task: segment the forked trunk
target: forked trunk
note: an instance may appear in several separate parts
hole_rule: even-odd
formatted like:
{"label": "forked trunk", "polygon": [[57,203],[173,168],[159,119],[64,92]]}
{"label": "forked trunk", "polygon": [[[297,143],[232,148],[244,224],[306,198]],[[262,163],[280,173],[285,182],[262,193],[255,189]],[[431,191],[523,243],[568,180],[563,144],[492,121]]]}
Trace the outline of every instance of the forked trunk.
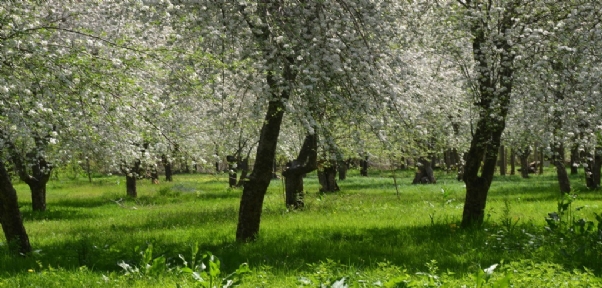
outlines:
{"label": "forked trunk", "polygon": [[321,185],[320,192],[335,192],[340,190],[340,189],[336,181],[336,172],[337,174],[336,166],[336,162],[332,161],[328,161],[328,166],[324,167],[318,171],[318,177],[320,185]]}
{"label": "forked trunk", "polygon": [[25,254],[32,251],[27,233],[23,224],[22,216],[19,209],[17,194],[11,182],[10,177],[2,161],[0,161],[0,222],[8,244],[8,249],[12,252]]}
{"label": "forked trunk", "polygon": [[[479,21],[475,20],[472,24],[471,30],[473,38],[472,43],[472,50],[478,73],[478,100],[476,104],[480,109],[475,131],[472,137],[470,148],[467,155],[463,178],[466,185],[466,195],[461,227],[465,228],[483,224],[487,197],[494,174],[501,140],[501,136],[504,130],[513,85],[512,81],[513,71],[512,62],[514,58],[510,53],[512,47],[509,41],[500,41],[495,44],[496,48],[501,52],[500,65],[494,67],[487,52],[489,40],[486,36],[485,30]],[[499,31],[510,31],[513,24],[513,16],[515,5],[509,4],[499,17]],[[492,80],[495,73],[498,78],[499,82]],[[499,59],[494,59],[494,63]]]}
{"label": "forked trunk", "polygon": [[282,176],[285,177],[286,206],[293,209],[302,208],[304,205],[303,178],[307,173],[311,172],[317,168],[317,134],[311,134],[306,136],[304,142],[297,158],[294,160],[288,163],[286,169],[282,172]]}

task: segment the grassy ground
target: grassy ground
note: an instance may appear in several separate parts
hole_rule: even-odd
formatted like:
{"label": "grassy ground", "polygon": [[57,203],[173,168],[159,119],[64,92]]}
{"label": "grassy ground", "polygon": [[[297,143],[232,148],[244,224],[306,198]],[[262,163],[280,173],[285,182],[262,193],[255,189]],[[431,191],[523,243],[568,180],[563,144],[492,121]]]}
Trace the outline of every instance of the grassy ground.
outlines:
{"label": "grassy ground", "polygon": [[[464,186],[451,174],[437,173],[438,183],[433,185],[411,185],[412,171],[396,171],[399,196],[393,183],[392,171],[371,171],[371,177],[361,177],[353,170],[347,180],[338,182],[342,192],[319,195],[315,174],[305,179],[306,207],[303,211],[288,211],[284,205],[282,180],[273,180],[265,199],[259,240],[250,244],[237,244],[234,237],[241,189],[227,189],[227,175],[176,175],[175,182],[153,185],[146,181],[139,181],[139,199],[128,199],[125,195],[125,180],[117,177],[97,178],[90,184],[83,181],[51,181],[48,185],[48,211],[41,213],[31,212],[27,185],[16,184],[27,231],[35,251],[29,258],[9,255],[4,242],[0,244],[0,287],[119,287],[195,286],[203,284],[176,266],[183,266],[183,257],[191,267],[193,256],[200,257],[196,251],[210,251],[221,260],[222,277],[238,268],[241,263],[248,263],[252,272],[243,283],[250,287],[286,287],[332,285],[344,278],[346,283],[362,287],[382,286],[405,287],[413,283],[452,287],[462,284],[475,286],[480,279],[492,285],[512,276],[514,287],[561,283],[574,287],[596,287],[597,275],[602,274],[602,243],[593,239],[594,231],[577,233],[577,225],[550,232],[545,230],[547,213],[558,211],[559,190],[551,167],[545,175],[535,175],[528,179],[512,176],[496,177],[489,194],[486,223],[482,228],[468,231],[458,229],[464,198]],[[577,198],[570,208],[575,219],[595,220],[595,213],[602,213],[602,196],[600,191],[587,191],[581,175],[571,179]],[[503,262],[491,283],[483,269]],[[118,262],[140,269],[127,271]],[[144,261],[145,250],[147,259],[160,259],[155,262]],[[563,215],[563,223],[569,223],[567,215]],[[160,267],[156,271],[147,267]]]}

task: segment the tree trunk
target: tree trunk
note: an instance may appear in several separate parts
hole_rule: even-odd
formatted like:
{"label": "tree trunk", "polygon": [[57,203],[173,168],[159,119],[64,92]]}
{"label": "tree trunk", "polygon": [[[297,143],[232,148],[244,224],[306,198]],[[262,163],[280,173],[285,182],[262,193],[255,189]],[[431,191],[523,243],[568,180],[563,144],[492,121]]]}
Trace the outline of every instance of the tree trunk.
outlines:
{"label": "tree trunk", "polygon": [[[240,242],[247,242],[255,240],[258,236],[263,203],[265,194],[272,178],[275,155],[279,135],[283,116],[285,109],[282,101],[289,99],[292,88],[290,84],[283,86],[278,83],[273,70],[268,70],[266,74],[266,81],[269,88],[272,100],[269,101],[265,118],[262,127],[257,148],[254,167],[249,179],[245,182],[240,203],[238,225],[237,223],[236,239]],[[282,78],[285,82],[292,83],[296,77],[296,73],[291,68],[294,60],[287,56],[284,60],[287,65],[283,65]],[[268,27],[262,26],[261,33],[255,32],[254,36],[258,41],[267,43],[270,33]],[[276,60],[273,55],[266,55],[267,67],[274,67]],[[266,23],[267,11],[262,9],[259,13],[262,20]],[[279,95],[275,93],[280,90]]]}
{"label": "tree trunk", "polygon": [[570,175],[576,175],[578,174],[578,170],[579,156],[578,146],[577,145],[573,145],[573,146],[570,153],[570,157],[571,167],[570,166],[571,171]]}
{"label": "tree trunk", "polygon": [[337,171],[336,166],[336,162],[334,161],[327,162],[328,166],[325,166],[318,170],[318,177],[320,185],[321,185],[320,192],[336,192],[340,190],[340,189],[336,181],[336,175]]}
{"label": "tree trunk", "polygon": [[418,160],[417,166],[418,170],[415,175],[415,177],[412,183],[413,184],[435,184],[436,182],[431,164],[428,160],[422,157]]}
{"label": "tree trunk", "polygon": [[141,168],[141,164],[140,160],[135,160],[134,165],[128,168],[127,168],[123,166],[121,168],[122,174],[123,172],[126,176],[126,192],[129,197],[136,198],[137,196],[136,181],[139,176],[140,176]]}
{"label": "tree trunk", "polygon": [[[466,185],[466,195],[461,227],[465,228],[483,224],[487,196],[494,174],[502,134],[504,130],[513,85],[512,80],[514,70],[512,64],[514,57],[511,53],[512,47],[509,41],[500,41],[494,43],[501,56],[492,62],[488,55],[489,43],[484,28],[477,17],[472,24],[471,28],[472,40],[472,50],[476,68],[478,72],[477,80],[478,88],[478,99],[476,103],[479,109],[479,116],[466,159],[463,178]],[[501,13],[497,29],[503,33],[511,30],[513,23],[514,4],[509,3],[506,10]],[[469,9],[477,9],[470,5]],[[493,75],[497,76],[495,81]]]}
{"label": "tree trunk", "polygon": [[360,160],[360,175],[363,176],[367,177],[368,175],[368,156],[365,156],[365,158]]}
{"label": "tree trunk", "polygon": [[[294,209],[298,209],[304,207],[304,199],[303,174],[293,173],[285,177],[286,206]],[[291,165],[293,167],[298,164],[294,160]]]}
{"label": "tree trunk", "polygon": [[538,174],[541,175],[543,175],[544,159],[544,154],[543,149],[544,148],[540,149],[539,155],[540,161],[538,166],[539,170]]}
{"label": "tree trunk", "polygon": [[[240,203],[239,214],[236,236],[237,241],[242,242],[246,242],[255,240],[258,234],[263,203],[265,194],[272,178],[274,161],[277,141],[283,116],[284,108],[280,100],[269,101],[268,108],[258,144],[254,167],[249,179],[245,182]],[[271,78],[269,74],[267,79]],[[273,82],[271,85],[277,85]]]}
{"label": "tree trunk", "polygon": [[91,169],[90,165],[90,161],[88,157],[86,157],[86,170],[89,182],[90,183],[92,183]]}
{"label": "tree trunk", "polygon": [[593,162],[592,160],[591,167],[591,176],[592,186],[595,189],[599,188],[601,183],[600,184],[601,177],[602,161],[601,148],[597,147],[596,147],[594,151]]}
{"label": "tree trunk", "polygon": [[564,147],[562,144],[558,144],[555,148],[553,160],[557,173],[557,177],[560,189],[561,194],[566,194],[571,192],[570,180],[566,171],[564,159]]}
{"label": "tree trunk", "polygon": [[[173,180],[172,164],[171,163],[168,159],[166,155],[162,155],[162,162],[164,166],[165,172],[165,180],[168,182],[172,182]],[[218,163],[216,161],[216,167],[218,167]]]}
{"label": "tree trunk", "polygon": [[246,158],[241,161],[240,161],[239,165],[238,165],[241,170],[241,174],[237,184],[236,183],[236,187],[242,187],[244,184],[244,180],[245,182],[247,178],[249,163],[248,165],[249,159],[247,156]]}
{"label": "tree trunk", "polygon": [[596,189],[598,186],[595,179],[596,175],[595,174],[596,163],[594,155],[593,155],[588,151],[584,151],[581,158],[586,160],[581,160],[586,163],[583,165],[584,169],[585,178],[586,182],[586,186],[590,189]]}
{"label": "tree trunk", "polygon": [[510,175],[515,175],[515,170],[516,170],[515,166],[515,162],[516,156],[515,149],[513,148],[511,148],[510,153],[510,167],[511,165]]}
{"label": "tree trunk", "polygon": [[234,164],[238,162],[237,157],[230,155],[226,155],[226,159],[228,163],[229,187],[232,188],[236,187],[237,181],[237,171],[238,167],[234,167]]}
{"label": "tree trunk", "polygon": [[349,165],[347,161],[341,160],[342,161],[338,161],[338,165],[339,179],[341,181],[346,180],[346,175]]}
{"label": "tree trunk", "polygon": [[8,244],[8,249],[12,252],[25,254],[32,251],[28,236],[24,227],[21,213],[19,209],[17,194],[13,186],[9,175],[2,161],[0,161],[0,222]]}
{"label": "tree trunk", "polygon": [[504,145],[500,145],[499,154],[499,171],[501,176],[505,176],[506,174],[507,166],[506,153]]}
{"label": "tree trunk", "polygon": [[137,196],[136,177],[135,175],[130,173],[131,174],[126,175],[126,188],[127,194],[129,197],[136,198]]}
{"label": "tree trunk", "polygon": [[32,207],[33,211],[46,211],[46,184],[44,183],[36,183],[32,185],[29,185],[31,191],[32,201]]}
{"label": "tree trunk", "polygon": [[285,177],[286,207],[294,209],[301,208],[304,206],[303,178],[307,173],[311,172],[317,168],[317,134],[307,135],[297,158],[294,160],[288,163],[286,169],[282,172],[282,176]]}
{"label": "tree trunk", "polygon": [[524,178],[529,178],[529,173],[530,167],[528,162],[528,158],[530,154],[530,148],[526,147],[526,148],[519,150],[519,157],[520,163],[521,169],[520,167],[521,177]]}

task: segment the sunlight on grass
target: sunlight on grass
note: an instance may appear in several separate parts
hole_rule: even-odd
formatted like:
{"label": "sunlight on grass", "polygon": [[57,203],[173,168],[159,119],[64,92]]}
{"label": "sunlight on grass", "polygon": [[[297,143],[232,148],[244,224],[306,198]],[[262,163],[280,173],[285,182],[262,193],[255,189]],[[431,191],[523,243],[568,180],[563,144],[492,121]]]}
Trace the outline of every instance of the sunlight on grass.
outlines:
{"label": "sunlight on grass", "polygon": [[[501,261],[508,263],[528,259],[540,262],[560,263],[570,269],[583,267],[589,261],[601,262],[602,254],[585,259],[577,253],[569,259],[562,260],[570,250],[547,250],[542,247],[557,247],[536,235],[543,235],[546,213],[557,211],[559,192],[553,177],[536,175],[527,181],[511,175],[495,180],[490,192],[485,226],[477,230],[459,230],[465,191],[462,183],[455,180],[453,174],[440,173],[438,183],[433,185],[411,185],[411,172],[396,173],[399,192],[398,196],[390,172],[381,172],[371,177],[362,177],[352,174],[347,180],[339,182],[341,193],[319,194],[317,179],[313,174],[305,179],[306,207],[296,212],[285,207],[282,180],[274,180],[266,194],[259,240],[249,244],[237,244],[234,239],[241,190],[227,188],[227,175],[177,175],[175,182],[154,185],[144,179],[138,182],[138,199],[125,197],[125,185],[120,177],[95,178],[93,183],[78,181],[52,181],[48,186],[48,212],[31,212],[27,186],[16,184],[27,230],[36,253],[26,258],[10,256],[4,246],[0,247],[0,276],[12,284],[32,281],[39,286],[50,287],[56,283],[79,281],[85,286],[146,286],[144,279],[117,280],[123,271],[116,263],[123,262],[133,265],[140,262],[140,249],[153,245],[154,255],[166,257],[166,262],[174,267],[182,264],[177,255],[188,255],[195,242],[201,251],[210,251],[220,256],[223,271],[234,271],[242,263],[249,263],[257,275],[264,273],[265,279],[272,279],[269,286],[279,283],[286,287],[295,282],[295,275],[312,272],[315,264],[329,259],[350,269],[376,274],[381,273],[380,263],[388,263],[412,273],[424,271],[425,263],[436,259],[439,271],[454,271],[456,280],[468,277],[471,272]],[[602,210],[602,197],[599,192],[586,190],[573,178],[575,190],[580,192],[576,203],[580,217],[591,219]],[[157,283],[173,286],[181,277],[174,274]],[[26,271],[53,271],[48,278],[42,279]],[[599,275],[601,266],[586,266]]]}

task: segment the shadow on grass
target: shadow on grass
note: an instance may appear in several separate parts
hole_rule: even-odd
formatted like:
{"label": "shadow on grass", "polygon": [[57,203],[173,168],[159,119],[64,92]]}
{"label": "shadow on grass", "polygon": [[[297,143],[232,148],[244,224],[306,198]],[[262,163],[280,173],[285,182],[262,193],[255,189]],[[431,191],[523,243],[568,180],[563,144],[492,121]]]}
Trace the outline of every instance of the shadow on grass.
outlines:
{"label": "shadow on grass", "polygon": [[[502,261],[508,262],[538,257],[537,261],[560,262],[556,251],[541,255],[533,249],[500,249],[491,245],[497,235],[484,229],[472,230],[458,230],[452,223],[409,227],[400,229],[391,227],[360,229],[351,226],[334,229],[298,229],[285,231],[265,230],[256,242],[244,244],[234,242],[232,237],[199,241],[200,251],[210,251],[221,259],[223,271],[232,272],[242,263],[249,263],[251,268],[268,267],[288,273],[316,272],[308,265],[329,259],[335,262],[359,268],[377,267],[378,263],[387,262],[407,269],[411,273],[428,270],[424,265],[431,260],[436,260],[440,271],[452,271],[461,276]],[[121,271],[117,263],[124,261],[132,265],[139,265],[142,251],[152,242],[154,257],[165,256],[172,265],[181,265],[178,254],[190,259],[191,246],[196,241],[193,235],[184,236],[178,241],[163,240],[159,238],[137,238],[130,227],[118,227],[117,231],[98,235],[98,231],[91,229],[57,245],[37,247],[43,251],[30,257],[12,257],[7,254],[4,247],[0,247],[0,270],[5,275],[21,273],[39,264],[70,269],[86,266],[96,271]],[[149,221],[139,229],[149,228],[160,229],[172,223],[188,219],[201,219],[209,216],[205,213],[185,213],[172,215],[162,222],[156,219]],[[588,263],[583,260],[572,268],[585,267],[596,269],[590,265],[597,265],[602,263]],[[515,230],[539,231],[544,229],[518,225]],[[233,211],[227,213],[229,218]],[[488,227],[493,232],[494,227]]]}
{"label": "shadow on grass", "polygon": [[51,207],[46,209],[48,210],[42,212],[38,211],[26,210],[22,210],[23,221],[30,221],[55,220],[73,220],[93,218],[94,216],[81,210],[71,209],[67,208],[67,209],[59,207]]}
{"label": "shadow on grass", "polygon": [[63,199],[49,203],[49,206],[63,207],[70,208],[95,208],[105,206],[115,205],[113,201],[110,200],[105,196],[101,197],[93,197],[76,199],[76,198],[67,199]]}

